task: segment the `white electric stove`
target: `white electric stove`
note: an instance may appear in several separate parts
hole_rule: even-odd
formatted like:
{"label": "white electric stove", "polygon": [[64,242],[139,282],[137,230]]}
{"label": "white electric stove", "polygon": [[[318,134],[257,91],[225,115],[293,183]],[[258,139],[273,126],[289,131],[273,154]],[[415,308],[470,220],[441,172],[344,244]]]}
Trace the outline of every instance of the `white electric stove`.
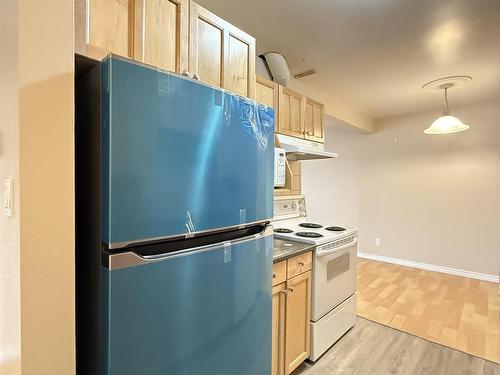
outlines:
{"label": "white electric stove", "polygon": [[305,198],[301,196],[288,196],[286,197],[275,197],[273,225],[275,238],[310,243],[316,245],[314,252],[312,286],[311,321],[311,351],[309,359],[315,361],[323,354],[344,334],[356,323],[356,271],[357,249],[357,230],[336,224],[318,222],[310,219],[307,215]]}

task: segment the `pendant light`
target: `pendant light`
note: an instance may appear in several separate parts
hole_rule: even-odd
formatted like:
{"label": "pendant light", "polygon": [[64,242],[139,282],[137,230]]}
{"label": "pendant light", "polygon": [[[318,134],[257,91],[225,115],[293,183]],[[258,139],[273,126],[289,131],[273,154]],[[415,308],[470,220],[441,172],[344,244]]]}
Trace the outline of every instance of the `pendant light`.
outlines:
{"label": "pendant light", "polygon": [[423,90],[429,92],[440,92],[444,91],[444,96],[445,106],[442,115],[433,122],[424,132],[426,134],[433,135],[454,133],[464,131],[470,128],[469,125],[464,124],[460,119],[450,114],[448,99],[448,90],[450,89],[468,85],[472,79],[467,76],[456,76],[454,77],[448,77],[434,81],[428,83],[422,87]]}

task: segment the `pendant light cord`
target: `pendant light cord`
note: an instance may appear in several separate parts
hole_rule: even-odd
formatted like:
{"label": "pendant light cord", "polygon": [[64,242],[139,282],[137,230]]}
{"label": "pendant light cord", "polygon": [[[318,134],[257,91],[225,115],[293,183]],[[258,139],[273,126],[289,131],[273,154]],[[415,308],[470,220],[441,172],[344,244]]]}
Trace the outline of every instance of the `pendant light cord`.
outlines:
{"label": "pendant light cord", "polygon": [[444,90],[445,94],[444,92],[445,100],[445,108],[444,113],[445,115],[449,115],[450,112],[449,111],[448,96],[447,92],[448,88],[445,88]]}

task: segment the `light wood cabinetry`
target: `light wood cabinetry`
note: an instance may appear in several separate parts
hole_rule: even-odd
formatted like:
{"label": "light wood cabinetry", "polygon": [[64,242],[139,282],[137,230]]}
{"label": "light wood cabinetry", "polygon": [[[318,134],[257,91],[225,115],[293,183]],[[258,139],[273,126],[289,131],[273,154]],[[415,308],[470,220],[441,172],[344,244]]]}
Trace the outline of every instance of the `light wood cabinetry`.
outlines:
{"label": "light wood cabinetry", "polygon": [[320,142],[324,142],[324,108],[323,104],[306,97],[305,100],[305,113],[304,136],[305,138],[313,141]]}
{"label": "light wood cabinetry", "polygon": [[256,76],[255,71],[255,38],[190,0],[75,0],[75,38],[76,52],[89,57],[100,60],[110,53],[132,58],[161,68],[179,73],[187,71],[198,76],[201,81],[214,85],[253,99],[255,95]]}
{"label": "light wood cabinetry", "polygon": [[256,91],[255,100],[265,105],[274,109],[275,117],[275,132],[279,131],[278,130],[279,118],[279,85],[274,82],[258,76],[256,78]]}
{"label": "light wood cabinetry", "polygon": [[286,367],[289,374],[299,366],[310,354],[310,320],[311,298],[311,270],[287,280],[286,311],[285,352]]}
{"label": "light wood cabinetry", "polygon": [[[308,252],[275,264],[273,268],[273,290],[272,303],[273,307],[272,326],[272,375],[288,375],[302,363],[310,354],[310,321],[311,299],[311,283],[312,253]],[[278,282],[284,279],[287,281]]]}
{"label": "light wood cabinetry", "polygon": [[280,85],[279,88],[279,121],[278,132],[282,134],[303,138],[304,138],[304,98],[301,94]]}
{"label": "light wood cabinetry", "polygon": [[286,283],[284,282],[273,287],[272,292],[272,368],[271,375],[285,375],[285,307]]}
{"label": "light wood cabinetry", "polygon": [[255,98],[255,38],[249,35],[192,1],[190,7],[189,67],[190,72],[197,75],[201,81],[220,87],[250,98]]}
{"label": "light wood cabinetry", "polygon": [[287,278],[291,278],[304,272],[312,269],[312,252],[308,252],[303,254],[296,256],[288,260],[287,265]]}
{"label": "light wood cabinetry", "polygon": [[163,69],[180,73],[188,69],[188,32],[189,10],[189,0],[134,0],[134,34],[133,53],[134,59],[159,67]]}
{"label": "light wood cabinetry", "polygon": [[280,262],[273,265],[273,286],[274,286],[281,283],[286,282],[287,278],[287,263],[285,260],[284,262]]}
{"label": "light wood cabinetry", "polygon": [[111,52],[122,56],[131,57],[132,53],[131,37],[132,35],[131,28],[133,8],[133,0],[75,0],[75,46],[76,52],[97,59],[101,59]]}

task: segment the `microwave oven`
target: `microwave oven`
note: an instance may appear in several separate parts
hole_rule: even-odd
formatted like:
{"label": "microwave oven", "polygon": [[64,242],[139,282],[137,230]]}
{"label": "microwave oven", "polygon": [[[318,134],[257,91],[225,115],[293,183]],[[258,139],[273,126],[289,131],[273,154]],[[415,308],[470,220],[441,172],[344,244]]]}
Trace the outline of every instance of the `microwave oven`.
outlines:
{"label": "microwave oven", "polygon": [[275,148],[274,169],[274,187],[281,187],[285,186],[285,179],[286,161],[285,150],[281,148]]}

